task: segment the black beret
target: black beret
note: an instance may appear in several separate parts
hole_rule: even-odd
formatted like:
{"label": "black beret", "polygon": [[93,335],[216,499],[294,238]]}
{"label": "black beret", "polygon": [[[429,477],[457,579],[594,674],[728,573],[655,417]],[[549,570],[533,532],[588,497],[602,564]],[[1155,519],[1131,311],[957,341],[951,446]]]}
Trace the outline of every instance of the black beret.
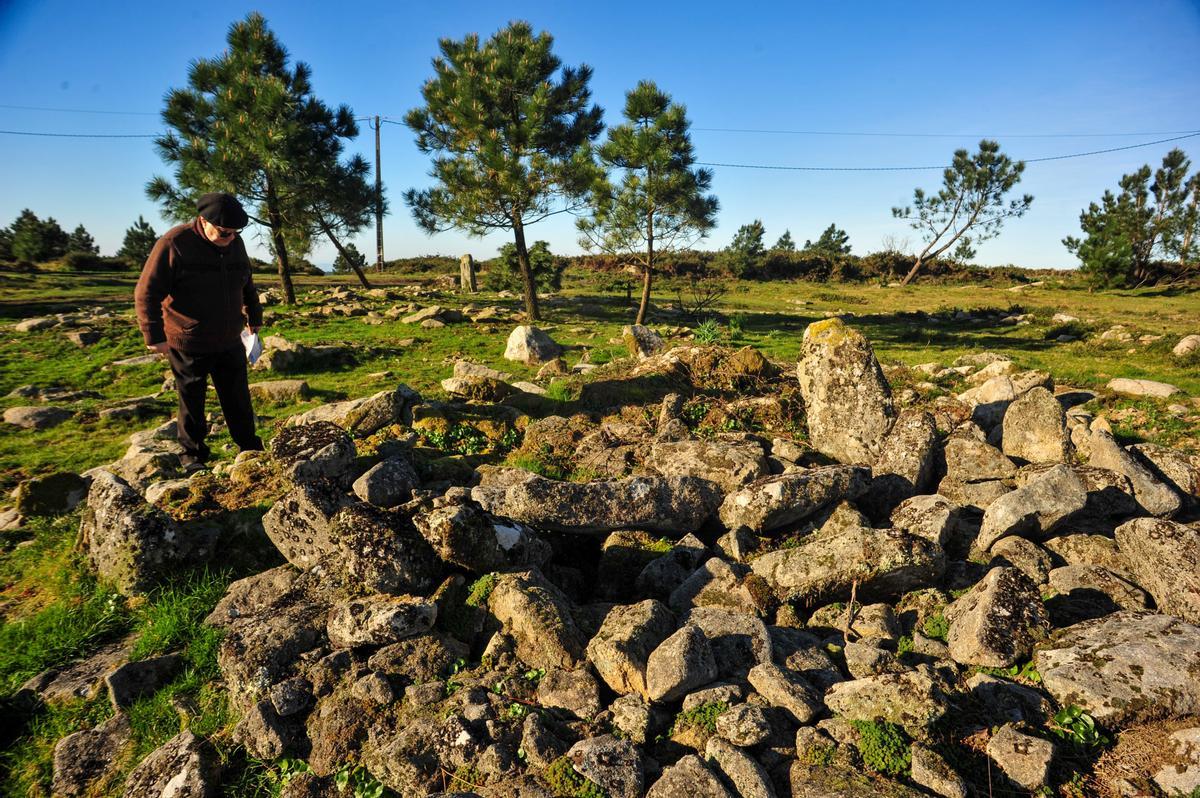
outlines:
{"label": "black beret", "polygon": [[245,227],[249,221],[248,216],[242,206],[236,198],[230,194],[217,192],[210,192],[201,196],[198,202],[197,209],[200,215],[210,223],[219,227],[235,229],[240,229]]}

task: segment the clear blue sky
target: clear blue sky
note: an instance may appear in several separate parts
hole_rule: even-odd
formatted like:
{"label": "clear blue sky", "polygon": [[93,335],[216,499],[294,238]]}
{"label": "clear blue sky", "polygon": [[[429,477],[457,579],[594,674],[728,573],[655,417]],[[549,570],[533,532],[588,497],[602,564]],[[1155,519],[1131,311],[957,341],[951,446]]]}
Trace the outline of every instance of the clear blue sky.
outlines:
{"label": "clear blue sky", "polygon": [[[258,9],[293,57],[312,66],[316,95],[331,105],[346,103],[358,114],[399,118],[417,103],[440,37],[492,33],[511,19],[526,19],[555,36],[555,51],[565,63],[594,67],[593,93],[610,123],[618,120],[624,93],[640,79],[651,78],[688,108],[701,161],[804,166],[902,166],[946,163],[956,147],[973,147],[981,135],[995,136],[1013,157],[1036,158],[1163,139],[1162,131],[1200,131],[1200,4],[1195,2],[791,3],[344,3],[94,3],[0,0],[0,129],[48,133],[157,134],[164,93],[186,84],[189,62],[221,53],[229,24]],[[125,229],[141,213],[161,232],[167,226],[143,190],[152,174],[170,174],[147,139],[83,139],[0,135],[0,226],[9,224],[24,206],[69,228],[83,222],[106,255],[118,249]],[[724,247],[741,224],[760,217],[770,243],[787,228],[799,244],[833,222],[848,231],[855,253],[877,250],[888,235],[918,243],[916,235],[890,214],[890,207],[908,202],[914,187],[936,188],[940,172],[819,173],[716,168],[713,188],[723,208],[707,247]],[[1020,189],[1036,196],[1031,212],[979,249],[979,263],[1062,267],[1075,265],[1060,239],[1077,231],[1079,211],[1126,173],[1180,145],[1200,165],[1199,138],[1091,157],[1028,166]],[[452,232],[430,237],[418,230],[399,197],[404,188],[428,186],[428,163],[403,125],[383,125],[383,178],[393,204],[384,226],[388,257],[437,253],[491,257],[508,236],[500,232],[480,241]],[[546,238],[556,252],[579,252],[571,218],[561,217],[530,229],[531,239]],[[927,134],[909,137],[721,132],[713,128]],[[373,135],[366,125],[349,148],[373,158]],[[373,229],[356,240],[361,250],[374,253]],[[328,265],[333,255],[327,246],[313,253],[315,262]],[[1106,134],[1034,138],[1028,134]]]}

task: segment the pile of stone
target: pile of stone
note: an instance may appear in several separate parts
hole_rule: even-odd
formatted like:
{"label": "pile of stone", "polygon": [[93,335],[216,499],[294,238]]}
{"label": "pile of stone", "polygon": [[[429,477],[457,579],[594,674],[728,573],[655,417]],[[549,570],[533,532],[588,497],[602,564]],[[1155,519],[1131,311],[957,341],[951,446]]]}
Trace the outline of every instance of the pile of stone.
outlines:
{"label": "pile of stone", "polygon": [[[767,363],[701,346],[665,350],[639,330],[628,331],[637,359],[612,367],[610,378],[676,387],[753,375],[766,395],[741,398],[771,432],[696,436],[675,393],[637,411],[521,420],[523,450],[587,465],[593,480],[564,482],[517,468],[481,468],[465,479],[431,478],[408,445],[361,458],[355,440],[393,425],[419,425],[431,407],[406,388],[308,411],[272,439],[269,461],[286,481],[286,494],[263,516],[263,530],[288,563],[232,584],[207,622],[224,632],[217,660],[239,720],[234,737],[257,759],[303,758],[312,770],[283,789],[286,796],[331,794],[334,773],[354,761],[400,795],[554,796],[587,779],[609,796],[893,796],[986,794],[990,783],[1009,794],[1043,791],[1063,776],[1070,752],[1046,730],[1056,709],[1076,706],[1112,735],[1143,722],[1200,715],[1200,458],[1154,445],[1121,446],[1103,419],[1081,411],[1050,377],[993,356],[954,366],[977,384],[927,409],[902,406],[865,338],[836,318],[808,327],[794,379]],[[83,525],[84,549],[99,573],[134,594],[209,555],[216,541],[181,531],[119,475],[98,472],[92,479]],[[189,795],[217,789],[218,768],[205,742],[186,731],[146,759],[130,778],[127,796],[169,784]],[[892,728],[903,743],[904,773],[885,778],[862,764],[869,732]],[[1200,779],[1187,728],[1175,753],[1163,752],[1164,789],[1191,791]],[[455,391],[485,408],[508,375],[467,366],[455,369]],[[797,391],[808,435],[797,441],[780,416]],[[979,670],[1035,666],[1040,686]],[[511,338],[528,353],[544,344],[527,329]],[[969,737],[983,743],[950,758],[942,753]],[[112,721],[90,732],[98,739],[115,733]]]}

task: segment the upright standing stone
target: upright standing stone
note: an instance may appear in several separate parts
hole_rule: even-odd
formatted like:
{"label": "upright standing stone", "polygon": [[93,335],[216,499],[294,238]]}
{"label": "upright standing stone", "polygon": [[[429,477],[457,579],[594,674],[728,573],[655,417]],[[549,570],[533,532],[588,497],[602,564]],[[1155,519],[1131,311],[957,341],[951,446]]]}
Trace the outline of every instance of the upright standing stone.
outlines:
{"label": "upright standing stone", "polygon": [[459,264],[460,268],[460,290],[467,293],[476,293],[478,289],[476,279],[476,274],[472,255],[468,254],[464,254],[460,258]]}
{"label": "upright standing stone", "polygon": [[879,455],[896,417],[889,385],[866,338],[835,317],[809,325],[803,336],[801,360],[798,365],[798,377],[805,404],[810,440],[817,450],[844,463],[872,464]]}

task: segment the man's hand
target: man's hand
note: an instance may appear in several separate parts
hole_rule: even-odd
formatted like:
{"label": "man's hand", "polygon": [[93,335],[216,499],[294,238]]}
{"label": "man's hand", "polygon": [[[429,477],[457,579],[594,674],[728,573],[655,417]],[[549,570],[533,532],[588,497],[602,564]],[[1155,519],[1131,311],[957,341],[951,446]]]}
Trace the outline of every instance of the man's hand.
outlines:
{"label": "man's hand", "polygon": [[168,354],[169,348],[168,342],[165,341],[147,345],[147,349],[164,356]]}

